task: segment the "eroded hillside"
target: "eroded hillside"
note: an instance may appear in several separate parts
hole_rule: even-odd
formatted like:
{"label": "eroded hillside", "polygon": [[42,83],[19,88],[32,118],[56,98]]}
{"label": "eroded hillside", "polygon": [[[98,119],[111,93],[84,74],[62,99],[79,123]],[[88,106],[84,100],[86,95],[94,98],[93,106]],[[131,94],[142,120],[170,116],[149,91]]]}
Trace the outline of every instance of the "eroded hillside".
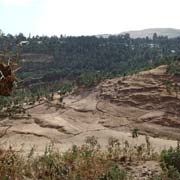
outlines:
{"label": "eroded hillside", "polygon": [[[175,82],[179,82],[180,78],[176,76],[171,75],[167,74],[167,66],[161,66],[157,68],[149,71],[142,72],[136,75],[127,77],[110,80],[105,82],[99,87],[100,91],[100,96],[101,100],[98,105],[98,109],[105,113],[115,115],[115,116],[123,119],[124,123],[125,124],[119,123],[119,129],[123,126],[130,128],[136,127],[139,128],[141,133],[147,133],[153,136],[157,136],[176,139],[180,138],[179,134],[180,118],[179,120],[180,110],[180,96],[178,91],[174,91],[175,85],[172,84]],[[102,121],[103,125],[110,127],[118,128],[117,120],[112,121]],[[167,82],[172,82],[171,87],[167,86]]]}
{"label": "eroded hillside", "polygon": [[[145,136],[146,134],[151,136],[150,140],[154,148],[159,149],[171,146],[176,146],[176,140],[180,140],[180,128],[179,130],[180,121],[179,117],[180,111],[180,95],[178,91],[170,90],[166,82],[170,80],[178,82],[179,78],[177,76],[167,75],[167,66],[161,66],[149,71],[145,71],[132,76],[121,77],[104,81],[96,87],[88,90],[79,89],[64,97],[64,107],[61,107],[59,103],[59,94],[55,95],[53,100],[51,101],[42,100],[40,105],[38,101],[32,108],[28,105],[23,105],[26,110],[26,115],[18,114],[11,117],[1,117],[0,124],[1,135],[0,136],[0,142],[3,147],[6,147],[10,145],[19,150],[21,148],[25,151],[30,150],[34,145],[37,153],[42,153],[47,144],[52,143],[59,149],[63,151],[75,144],[79,145],[83,143],[85,138],[89,136],[96,136],[103,147],[105,147],[109,137],[115,137],[123,141],[127,140],[133,144],[141,144],[145,142]],[[131,133],[134,128],[138,128],[141,135],[137,138],[133,138]]]}

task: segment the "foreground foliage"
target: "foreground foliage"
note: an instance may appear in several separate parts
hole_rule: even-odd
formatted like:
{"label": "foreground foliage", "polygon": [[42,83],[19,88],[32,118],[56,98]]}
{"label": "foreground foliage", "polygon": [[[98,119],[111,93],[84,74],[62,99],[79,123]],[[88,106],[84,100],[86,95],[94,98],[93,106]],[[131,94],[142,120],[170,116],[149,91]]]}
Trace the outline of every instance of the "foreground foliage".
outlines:
{"label": "foreground foliage", "polygon": [[79,147],[75,145],[70,149],[64,153],[56,152],[52,145],[47,147],[43,155],[41,156],[34,156],[34,150],[32,149],[30,153],[25,157],[14,151],[10,148],[9,150],[0,152],[0,179],[42,179],[53,180],[57,179],[68,180],[125,180],[130,178],[131,174],[127,172],[123,166],[124,163],[130,163],[134,161],[141,160],[147,160],[156,158],[156,154],[151,150],[149,151],[145,145],[131,147],[127,141],[120,144],[119,139],[111,138],[109,140],[108,150],[102,150],[95,137],[88,137],[85,144]]}
{"label": "foreground foliage", "polygon": [[129,168],[129,167],[133,166],[133,163],[149,161],[149,160],[160,161],[161,159],[162,172],[159,172],[159,174],[154,174],[150,177],[145,177],[146,179],[149,178],[155,180],[180,180],[180,171],[179,167],[180,159],[180,151],[178,148],[166,150],[162,150],[161,156],[153,151],[150,143],[147,139],[149,138],[146,136],[146,144],[131,146],[127,141],[121,142],[117,139],[112,137],[108,141],[108,145],[107,150],[102,150],[96,138],[93,136],[87,138],[85,144],[79,147],[75,145],[72,146],[72,148],[63,153],[61,153],[55,150],[53,145],[49,145],[45,150],[44,154],[40,156],[34,156],[34,149],[32,148],[30,152],[25,156],[21,155],[21,154],[14,151],[10,148],[7,150],[0,150],[0,179],[5,180],[18,179],[16,180],[27,179],[32,179],[55,180],[59,179],[64,180],[130,180],[135,179],[133,175]]}
{"label": "foreground foliage", "polygon": [[163,150],[161,155],[162,161],[161,165],[167,177],[167,179],[169,179],[180,180],[180,151],[179,147],[178,147],[174,149],[172,148],[171,148],[167,150]]}

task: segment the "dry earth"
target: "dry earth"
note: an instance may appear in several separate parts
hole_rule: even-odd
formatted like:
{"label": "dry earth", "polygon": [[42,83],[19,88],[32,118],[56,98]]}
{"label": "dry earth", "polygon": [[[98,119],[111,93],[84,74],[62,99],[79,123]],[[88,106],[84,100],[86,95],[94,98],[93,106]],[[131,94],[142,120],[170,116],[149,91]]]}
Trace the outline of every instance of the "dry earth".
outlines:
{"label": "dry earth", "polygon": [[[115,137],[123,141],[128,140],[132,145],[145,143],[145,135],[148,134],[153,147],[158,150],[172,146],[176,146],[178,138],[180,141],[180,99],[174,93],[170,94],[167,93],[164,80],[175,78],[166,74],[166,66],[161,66],[151,71],[147,71],[131,76],[122,77],[104,81],[95,88],[88,90],[79,90],[64,98],[65,108],[60,108],[58,104],[58,96],[57,94],[52,102],[45,102],[26,111],[32,116],[22,115],[16,115],[16,117],[8,117],[0,119],[0,145],[5,148],[11,145],[14,149],[29,152],[32,147],[35,147],[36,152],[40,154],[43,153],[45,148],[48,144],[53,143],[55,147],[62,151],[66,150],[74,144],[81,145],[87,136],[96,136],[104,149],[106,147],[109,137]],[[133,128],[138,128],[141,135],[137,138],[132,138],[131,132]]]}

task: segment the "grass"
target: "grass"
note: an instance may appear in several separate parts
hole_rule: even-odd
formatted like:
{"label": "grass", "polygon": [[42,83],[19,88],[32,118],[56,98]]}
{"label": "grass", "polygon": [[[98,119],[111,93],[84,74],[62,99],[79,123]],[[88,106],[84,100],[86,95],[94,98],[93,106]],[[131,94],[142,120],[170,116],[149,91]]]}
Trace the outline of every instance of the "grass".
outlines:
{"label": "grass", "polygon": [[[16,152],[11,148],[7,150],[0,150],[0,180],[22,180],[26,179],[33,180],[39,179],[46,180],[114,180],[128,180],[133,179],[133,176],[129,170],[128,171],[127,165],[130,166],[135,162],[142,162],[151,160],[160,161],[161,157],[164,163],[163,155],[161,156],[153,151],[147,137],[146,144],[138,146],[131,146],[127,141],[121,142],[115,138],[109,138],[108,142],[108,146],[106,150],[102,150],[96,138],[94,136],[88,137],[83,145],[78,147],[79,146],[73,145],[70,149],[63,153],[59,152],[54,149],[53,145],[49,145],[45,150],[43,155],[39,156],[34,156],[34,148],[25,157],[21,154]],[[169,176],[170,173],[172,177],[178,177],[177,170],[172,168],[167,171],[168,167],[166,167],[162,174],[159,175],[153,178],[156,179],[164,179]]]}

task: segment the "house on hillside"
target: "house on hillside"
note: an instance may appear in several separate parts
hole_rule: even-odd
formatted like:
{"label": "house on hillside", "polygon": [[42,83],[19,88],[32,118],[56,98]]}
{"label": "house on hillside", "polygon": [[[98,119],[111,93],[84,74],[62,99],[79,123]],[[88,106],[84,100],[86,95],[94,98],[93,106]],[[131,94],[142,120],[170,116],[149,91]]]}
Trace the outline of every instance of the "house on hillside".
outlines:
{"label": "house on hillside", "polygon": [[21,46],[28,45],[29,43],[29,41],[22,41],[18,44]]}
{"label": "house on hillside", "polygon": [[177,52],[175,50],[171,50],[171,53],[174,54]]}

